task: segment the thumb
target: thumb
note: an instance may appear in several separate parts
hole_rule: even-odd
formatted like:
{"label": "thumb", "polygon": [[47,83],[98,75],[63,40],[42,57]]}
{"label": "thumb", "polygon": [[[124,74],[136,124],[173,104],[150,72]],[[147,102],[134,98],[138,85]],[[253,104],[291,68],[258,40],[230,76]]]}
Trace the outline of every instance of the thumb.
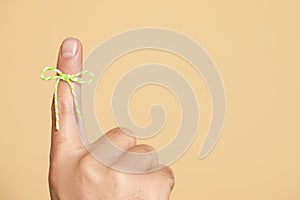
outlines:
{"label": "thumb", "polygon": [[[66,81],[60,81],[58,87],[57,98],[57,102],[60,128],[56,131],[55,124],[55,107],[53,101],[52,110],[52,150],[61,149],[61,148],[68,149],[72,148],[77,147],[81,144],[79,138],[77,128],[77,124],[75,116],[73,95],[72,94],[70,87]],[[82,46],[79,40],[72,38],[66,38],[63,42],[60,48],[58,58],[57,67],[62,73],[67,74],[75,74],[81,70],[82,60]],[[77,88],[81,87],[77,83],[71,82],[74,87]],[[76,90],[78,97],[79,95],[80,90]]]}

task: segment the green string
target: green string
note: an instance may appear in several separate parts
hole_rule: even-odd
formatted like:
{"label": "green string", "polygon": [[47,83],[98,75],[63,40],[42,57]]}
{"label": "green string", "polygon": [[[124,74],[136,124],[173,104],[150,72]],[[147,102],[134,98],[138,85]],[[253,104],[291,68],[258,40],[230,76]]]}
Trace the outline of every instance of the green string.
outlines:
{"label": "green string", "polygon": [[[82,116],[79,107],[78,98],[75,92],[75,89],[72,83],[73,82],[75,82],[81,84],[89,84],[93,81],[94,77],[94,74],[85,70],[86,71],[82,71],[75,74],[66,74],[62,73],[59,69],[51,67],[45,67],[41,72],[40,76],[42,80],[46,81],[56,79],[56,81],[54,91],[54,101],[55,117],[56,121],[55,124],[56,130],[60,130],[59,121],[58,106],[57,93],[58,89],[58,85],[60,81],[61,80],[65,81],[70,87],[73,97],[74,104],[77,115],[82,120]],[[56,72],[56,75],[52,76],[45,77],[45,72],[48,71]],[[90,76],[89,80],[84,80],[81,76],[86,74]]]}

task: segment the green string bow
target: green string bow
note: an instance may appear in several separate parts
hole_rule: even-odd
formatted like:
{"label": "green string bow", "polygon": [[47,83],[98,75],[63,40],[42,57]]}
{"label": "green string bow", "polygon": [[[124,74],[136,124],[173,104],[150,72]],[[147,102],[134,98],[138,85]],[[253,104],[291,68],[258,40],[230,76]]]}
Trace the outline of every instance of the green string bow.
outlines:
{"label": "green string bow", "polygon": [[[94,74],[85,70],[86,71],[82,71],[75,74],[65,74],[63,73],[58,69],[51,67],[45,67],[41,72],[40,76],[42,80],[46,81],[56,79],[56,81],[54,91],[54,103],[55,113],[56,125],[55,123],[56,131],[60,129],[59,123],[58,104],[57,97],[58,85],[60,81],[61,80],[65,81],[70,87],[73,97],[74,104],[77,115],[82,120],[82,116],[79,107],[78,98],[75,92],[75,89],[72,83],[73,82],[75,82],[81,84],[89,84],[93,81],[94,77]],[[45,77],[45,72],[48,71],[56,72],[56,75],[52,76]],[[84,80],[81,76],[86,74],[90,76],[89,80]]]}

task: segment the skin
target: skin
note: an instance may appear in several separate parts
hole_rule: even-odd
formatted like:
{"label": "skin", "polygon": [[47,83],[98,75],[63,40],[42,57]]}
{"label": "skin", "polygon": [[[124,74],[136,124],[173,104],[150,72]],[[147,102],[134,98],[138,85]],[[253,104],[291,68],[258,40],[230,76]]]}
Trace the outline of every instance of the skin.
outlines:
{"label": "skin", "polygon": [[[60,81],[58,89],[58,110],[60,118],[60,131],[55,130],[55,122],[54,107],[52,104],[52,130],[50,159],[49,182],[51,199],[54,200],[164,200],[169,199],[170,194],[175,183],[173,174],[171,168],[167,167],[163,167],[158,170],[152,170],[159,166],[158,159],[153,147],[143,144],[137,145],[135,137],[129,134],[129,129],[116,128],[111,130],[92,144],[93,149],[99,153],[105,154],[111,162],[111,166],[106,166],[94,159],[82,144],[79,138],[76,124],[73,99],[69,86],[64,81]],[[63,73],[72,74],[80,72],[82,63],[82,45],[79,40],[72,38],[66,38],[62,44],[59,51],[57,66]],[[133,162],[123,153],[126,152],[149,153],[145,162],[135,162],[142,163],[139,167],[145,173],[127,173],[115,170],[112,166],[117,166],[121,164]],[[104,143],[109,141],[124,152],[111,152],[105,151]],[[80,86],[74,83],[76,88]]]}

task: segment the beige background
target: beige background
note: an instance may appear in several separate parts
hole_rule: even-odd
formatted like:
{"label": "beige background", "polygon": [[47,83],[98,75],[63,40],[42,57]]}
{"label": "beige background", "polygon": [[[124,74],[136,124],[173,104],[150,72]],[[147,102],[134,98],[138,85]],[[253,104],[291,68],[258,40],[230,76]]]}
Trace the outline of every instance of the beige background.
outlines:
{"label": "beige background", "polygon": [[[224,80],[227,96],[227,117],[222,137],[213,151],[205,160],[198,160],[199,148],[208,126],[211,111],[208,94],[202,79],[193,71],[189,65],[174,55],[157,51],[141,51],[124,56],[114,63],[102,80],[95,99],[104,98],[103,104],[96,104],[98,118],[107,130],[114,126],[109,105],[111,89],[120,75],[135,65],[153,61],[171,65],[182,73],[195,88],[201,109],[201,122],[197,138],[189,150],[172,166],[176,174],[177,183],[171,199],[201,199],[218,200],[222,199],[299,200],[300,196],[300,103],[300,58],[299,54],[300,38],[300,2],[296,0],[269,1],[265,0],[242,1],[238,0],[186,1],[135,1],[5,1],[1,0],[0,4],[1,84],[0,116],[1,120],[0,147],[0,199],[7,200],[23,199],[30,200],[49,199],[47,182],[50,114],[49,109],[53,88],[53,82],[44,82],[39,79],[40,70],[45,66],[55,66],[58,48],[64,37],[73,36],[80,38],[84,45],[85,56],[102,41],[115,34],[134,28],[146,26],[153,26],[173,29],[192,37],[206,49],[217,65]],[[173,96],[166,90],[151,85],[137,92],[133,98],[131,104],[133,118],[142,125],[150,121],[146,111],[151,104],[158,102],[165,105],[170,114],[165,128],[159,136],[142,142],[150,143],[157,148],[161,147],[173,137],[178,127],[178,105]],[[141,101],[147,96],[147,101]]]}

